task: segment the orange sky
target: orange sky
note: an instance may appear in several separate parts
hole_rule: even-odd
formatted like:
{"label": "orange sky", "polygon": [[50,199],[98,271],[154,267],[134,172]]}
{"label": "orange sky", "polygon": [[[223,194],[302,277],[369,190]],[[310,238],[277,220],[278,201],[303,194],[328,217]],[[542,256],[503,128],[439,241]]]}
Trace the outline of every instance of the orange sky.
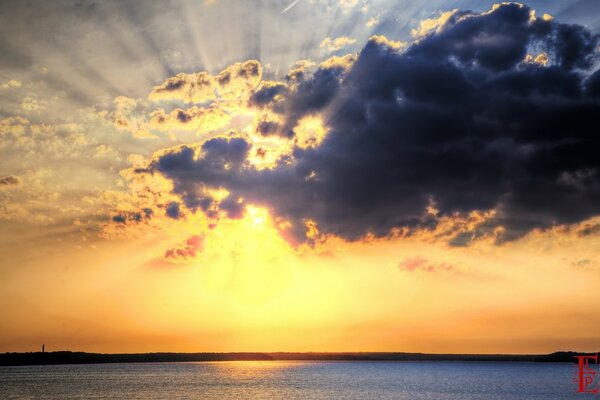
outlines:
{"label": "orange sky", "polygon": [[[445,7],[408,2],[401,13],[388,1],[317,1],[321,11],[313,13],[303,1],[281,15],[281,2],[241,14],[225,1],[183,2],[176,15],[149,8],[148,15],[100,22],[85,19],[77,10],[68,10],[63,24],[51,5],[42,21],[44,39],[15,21],[10,63],[0,63],[0,352],[50,350],[109,352],[368,351],[451,353],[547,353],[560,350],[597,351],[600,347],[600,212],[570,218],[551,215],[552,223],[535,223],[536,207],[508,215],[500,200],[490,207],[444,207],[433,194],[421,200],[417,224],[387,226],[388,220],[409,220],[395,214],[404,196],[377,203],[384,192],[375,184],[363,195],[374,202],[363,214],[352,215],[343,190],[339,207],[327,203],[330,192],[317,186],[333,170],[292,169],[303,157],[332,160],[345,141],[327,141],[341,132],[334,125],[345,116],[344,102],[369,90],[343,85],[368,51],[398,60],[412,48],[464,21],[502,13],[488,1],[467,18]],[[592,206],[599,187],[595,168],[563,171],[555,181],[574,191],[572,211]],[[301,113],[303,90],[319,90],[315,76],[335,72],[339,89],[326,104]],[[559,69],[553,55],[532,46],[512,67],[519,71]],[[553,4],[536,12],[518,5],[515,12],[526,12],[526,24],[555,24],[548,13],[561,10]],[[332,179],[331,184],[351,178],[378,161],[375,157]],[[367,121],[384,107],[374,100],[364,115],[351,111],[351,117]],[[515,214],[527,228],[505,241]],[[449,202],[469,191],[460,185],[447,186]],[[393,107],[402,107],[411,93],[393,92]],[[124,15],[118,7],[106,6],[106,15]],[[382,158],[385,168],[399,157]],[[347,123],[349,132],[364,121]],[[564,201],[549,194],[548,204]],[[386,69],[368,76],[375,81]],[[263,104],[258,94],[271,93]],[[450,56],[443,64],[459,63]],[[331,153],[317,153],[330,145]],[[358,229],[352,221],[365,221]],[[477,187],[487,187],[490,177]]]}
{"label": "orange sky", "polygon": [[382,351],[543,353],[566,348],[581,351],[593,351],[597,338],[597,274],[592,269],[577,265],[578,260],[598,257],[593,239],[581,240],[574,233],[558,232],[536,233],[514,243],[499,246],[482,243],[468,248],[451,248],[424,238],[371,240],[352,244],[331,239],[317,249],[294,249],[280,237],[268,215],[256,209],[242,220],[229,222],[205,235],[201,253],[185,265],[160,262],[165,249],[188,237],[185,231],[195,229],[192,221],[168,234],[88,243],[54,243],[46,249],[33,249],[24,261],[20,251],[8,255],[10,263],[20,264],[4,276],[0,302],[4,321],[0,335],[0,351],[30,351],[45,343],[48,348],[107,352],[154,351]]}

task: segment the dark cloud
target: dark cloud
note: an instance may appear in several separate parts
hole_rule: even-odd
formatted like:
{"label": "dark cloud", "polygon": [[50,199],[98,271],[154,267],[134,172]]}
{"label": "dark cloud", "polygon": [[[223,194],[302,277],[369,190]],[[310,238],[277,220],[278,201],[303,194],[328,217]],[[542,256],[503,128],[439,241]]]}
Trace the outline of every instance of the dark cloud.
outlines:
{"label": "dark cloud", "polygon": [[180,207],[180,203],[176,202],[172,202],[167,205],[166,210],[166,215],[170,218],[175,219],[179,219],[182,215]]}
{"label": "dark cloud", "polygon": [[274,135],[274,134],[278,133],[280,128],[278,123],[277,122],[269,121],[261,121],[260,123],[259,121],[257,128],[257,132],[264,136]]}
{"label": "dark cloud", "polygon": [[184,111],[182,110],[178,110],[177,113],[176,117],[178,121],[182,123],[186,123],[192,120],[192,117]]}
{"label": "dark cloud", "polygon": [[586,88],[587,94],[591,97],[595,97],[600,99],[600,70],[598,70],[587,80],[586,84]]}
{"label": "dark cloud", "polygon": [[600,235],[600,224],[596,224],[587,223],[583,224],[582,224],[576,232],[578,236],[582,237],[594,235]]}
{"label": "dark cloud", "polygon": [[112,217],[112,221],[118,223],[123,224],[127,222],[127,220],[126,216],[122,215],[117,215]]}
{"label": "dark cloud", "polygon": [[285,100],[274,105],[275,111],[286,115],[287,119],[286,124],[282,127],[281,132],[284,136],[293,137],[293,128],[301,117],[305,115],[321,111],[338,95],[341,85],[345,70],[342,66],[334,66],[329,68],[319,68],[314,74],[311,79],[301,80],[298,84],[296,90],[289,94]]}
{"label": "dark cloud", "polygon": [[16,186],[20,184],[20,183],[19,179],[13,176],[3,176],[5,177],[0,177],[0,187]]}
{"label": "dark cloud", "polygon": [[251,95],[249,100],[249,104],[253,106],[262,107],[266,106],[272,103],[277,95],[285,93],[287,89],[285,84],[281,83],[275,83],[271,84],[264,84],[260,89],[256,91]]}
{"label": "dark cloud", "polygon": [[111,218],[113,222],[120,224],[135,224],[150,220],[153,214],[153,210],[149,208],[145,208],[140,211],[132,211],[126,212],[122,211],[115,215]]}
{"label": "dark cloud", "polygon": [[594,59],[593,54],[596,48],[597,41],[590,31],[578,25],[572,25],[560,24],[555,26],[554,38],[552,43],[555,48],[556,57],[563,67],[570,69],[573,68],[588,68],[592,66]]}
{"label": "dark cloud", "polygon": [[531,33],[536,24],[530,24],[527,10],[516,4],[509,4],[499,8],[494,12],[488,14],[476,16],[469,12],[456,12],[448,22],[449,28],[437,33],[428,35],[417,45],[410,48],[407,53],[408,56],[421,56],[428,59],[440,59],[452,57],[462,64],[467,65],[475,63],[482,67],[497,70],[502,70],[512,67],[525,57]]}
{"label": "dark cloud", "polygon": [[[296,124],[304,116],[319,112],[324,118],[330,133],[316,148],[295,148],[292,161],[286,159],[273,169],[257,170],[245,160],[252,146],[243,138],[214,138],[197,147],[183,146],[155,158],[147,171],[157,171],[169,178],[189,209],[206,209],[218,203],[200,190],[205,187],[225,187],[231,194],[223,208],[236,216],[240,206],[235,199],[269,207],[275,215],[293,221],[296,237],[303,239],[305,220],[314,220],[321,231],[354,240],[368,233],[383,237],[396,227],[435,227],[436,219],[424,218],[426,207],[434,201],[439,218],[479,210],[497,209],[495,220],[487,221],[483,229],[505,226],[505,239],[517,238],[532,229],[580,221],[600,213],[600,139],[597,130],[600,102],[598,96],[598,73],[589,76],[598,38],[582,27],[532,17],[529,7],[506,3],[485,14],[458,12],[440,31],[428,34],[402,53],[375,39],[367,43],[351,69],[322,67],[296,85],[271,107],[284,118],[283,135],[293,137]],[[547,65],[524,60],[529,52],[547,54]]]}
{"label": "dark cloud", "polygon": [[202,236],[192,236],[187,240],[183,246],[176,248],[170,249],[165,252],[164,259],[167,261],[175,263],[183,263],[188,262],[196,257],[197,253],[201,251],[203,246],[204,241]]}

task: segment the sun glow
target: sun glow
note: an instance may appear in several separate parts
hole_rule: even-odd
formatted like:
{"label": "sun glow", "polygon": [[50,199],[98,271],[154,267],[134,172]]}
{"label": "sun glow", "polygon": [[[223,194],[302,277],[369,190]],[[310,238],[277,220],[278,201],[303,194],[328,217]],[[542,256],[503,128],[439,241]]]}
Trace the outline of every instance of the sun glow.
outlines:
{"label": "sun glow", "polygon": [[294,3],[282,13],[282,0],[249,1],[95,2],[54,1],[40,9],[18,1],[0,1],[2,20],[0,79],[0,351],[28,351],[50,341],[53,348],[107,352],[162,351],[322,351],[548,352],[560,349],[597,350],[599,284],[600,178],[592,132],[600,104],[597,40],[588,15],[580,19],[557,1],[546,2],[537,15],[528,5],[470,2],[469,9],[438,9],[439,2],[408,1],[401,14],[392,0],[314,0]]}

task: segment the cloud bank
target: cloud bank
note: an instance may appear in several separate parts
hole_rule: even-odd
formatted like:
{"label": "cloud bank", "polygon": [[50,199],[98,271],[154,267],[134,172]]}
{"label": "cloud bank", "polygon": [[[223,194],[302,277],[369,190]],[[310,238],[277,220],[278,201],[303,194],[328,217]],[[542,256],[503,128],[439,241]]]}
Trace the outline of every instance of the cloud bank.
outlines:
{"label": "cloud bank", "polygon": [[[548,16],[536,17],[534,11],[522,4],[501,4],[484,13],[457,11],[442,14],[443,19],[420,28],[413,43],[402,47],[383,37],[372,38],[356,57],[333,58],[317,67],[290,73],[285,81],[265,83],[256,87],[261,67],[255,61],[230,66],[231,82],[220,75],[204,84],[205,75],[178,75],[156,89],[151,96],[196,103],[222,96],[233,98],[235,88],[240,88],[239,97],[244,105],[264,114],[255,132],[232,132],[197,143],[159,152],[138,174],[160,174],[173,182],[173,192],[180,196],[188,210],[238,219],[247,203],[266,207],[278,218],[290,222],[289,236],[300,242],[307,240],[308,225],[315,224],[320,232],[353,241],[366,235],[385,236],[398,229],[433,228],[445,218],[492,210],[489,217],[453,242],[464,245],[464,238],[502,227],[502,241],[517,238],[534,229],[579,222],[600,214],[600,150],[597,124],[600,113],[600,72],[593,72],[598,38],[582,26],[559,23]],[[255,138],[271,136],[290,146],[267,168],[256,166],[262,154]],[[314,139],[306,141],[306,120],[318,121],[309,133]]]}

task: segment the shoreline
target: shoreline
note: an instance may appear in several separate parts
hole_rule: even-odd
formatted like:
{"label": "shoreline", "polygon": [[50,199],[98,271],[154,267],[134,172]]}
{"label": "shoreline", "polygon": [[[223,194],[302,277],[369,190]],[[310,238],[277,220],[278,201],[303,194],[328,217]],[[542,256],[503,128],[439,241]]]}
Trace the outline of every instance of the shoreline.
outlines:
{"label": "shoreline", "polygon": [[509,362],[562,363],[577,363],[577,355],[594,355],[598,353],[580,353],[568,351],[564,351],[547,354],[529,355],[494,354],[438,354],[394,352],[272,352],[178,353],[163,352],[147,353],[127,353],[117,354],[62,351],[49,352],[7,353],[0,354],[0,366],[54,365],[77,364],[132,363],[189,362],[259,361],[476,361]]}

